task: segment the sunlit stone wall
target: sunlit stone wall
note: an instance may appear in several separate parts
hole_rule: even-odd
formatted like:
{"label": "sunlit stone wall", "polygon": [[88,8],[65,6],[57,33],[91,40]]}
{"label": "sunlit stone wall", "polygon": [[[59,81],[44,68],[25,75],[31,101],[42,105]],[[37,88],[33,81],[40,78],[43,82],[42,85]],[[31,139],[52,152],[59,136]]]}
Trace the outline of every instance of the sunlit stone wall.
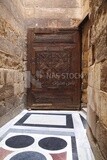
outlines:
{"label": "sunlit stone wall", "polygon": [[7,122],[9,119],[13,117],[18,113],[24,108],[25,100],[24,75],[24,71],[26,70],[26,59],[25,36],[24,21],[22,5],[21,5],[20,1],[14,0],[0,0],[0,126]]}

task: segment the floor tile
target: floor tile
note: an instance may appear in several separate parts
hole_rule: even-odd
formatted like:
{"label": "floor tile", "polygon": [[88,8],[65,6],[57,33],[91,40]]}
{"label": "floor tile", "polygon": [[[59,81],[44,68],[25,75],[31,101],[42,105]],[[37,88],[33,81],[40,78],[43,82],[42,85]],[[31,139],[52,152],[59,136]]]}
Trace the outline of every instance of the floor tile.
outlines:
{"label": "floor tile", "polygon": [[66,116],[64,115],[46,115],[40,114],[42,115],[32,114],[34,115],[30,115],[27,120],[25,120],[24,124],[37,124],[35,125],[40,124],[41,124],[44,125],[42,124],[47,125],[63,125],[61,126],[65,125],[66,127]]}
{"label": "floor tile", "polygon": [[37,160],[94,160],[94,158],[86,133],[86,116],[80,111],[29,111],[25,110],[16,117],[1,128],[0,139],[1,140],[0,145],[0,156],[1,154],[0,160],[33,160],[34,158]]}
{"label": "floor tile", "polygon": [[15,125],[30,126],[32,126],[37,127],[35,126],[43,127],[47,127],[62,128],[73,128],[72,115],[70,114],[58,114],[52,113],[54,114],[50,113],[52,114],[48,113],[28,113],[24,115]]}

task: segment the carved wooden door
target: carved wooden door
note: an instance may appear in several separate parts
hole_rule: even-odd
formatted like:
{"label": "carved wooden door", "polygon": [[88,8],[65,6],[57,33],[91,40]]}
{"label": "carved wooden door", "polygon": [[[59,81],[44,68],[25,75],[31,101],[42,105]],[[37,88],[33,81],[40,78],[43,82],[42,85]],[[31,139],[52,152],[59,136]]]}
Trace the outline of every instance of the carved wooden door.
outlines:
{"label": "carved wooden door", "polygon": [[29,29],[28,32],[28,72],[29,70],[31,74],[30,77],[30,86],[28,89],[28,107],[32,109],[67,109],[76,110],[80,109],[80,94],[81,96],[80,87],[80,37],[79,32],[78,30],[64,29]]}

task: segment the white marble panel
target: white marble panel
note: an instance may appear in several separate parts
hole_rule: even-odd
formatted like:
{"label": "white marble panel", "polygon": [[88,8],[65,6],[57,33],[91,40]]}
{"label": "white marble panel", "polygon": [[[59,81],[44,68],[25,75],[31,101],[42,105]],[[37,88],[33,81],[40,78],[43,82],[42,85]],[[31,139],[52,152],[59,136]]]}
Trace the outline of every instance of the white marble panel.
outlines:
{"label": "white marble panel", "polygon": [[39,124],[48,125],[59,125],[57,126],[61,125],[64,126],[62,125],[66,126],[66,116],[64,115],[50,115],[36,114],[32,114],[32,115],[28,117],[26,121],[25,120],[24,124],[36,124],[41,125]]}

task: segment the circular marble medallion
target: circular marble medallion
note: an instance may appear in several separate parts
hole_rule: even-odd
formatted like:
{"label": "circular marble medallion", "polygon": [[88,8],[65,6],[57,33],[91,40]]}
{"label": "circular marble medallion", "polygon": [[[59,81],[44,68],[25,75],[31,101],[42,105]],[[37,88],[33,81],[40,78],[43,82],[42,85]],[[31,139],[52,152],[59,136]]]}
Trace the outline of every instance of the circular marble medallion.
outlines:
{"label": "circular marble medallion", "polygon": [[8,160],[47,160],[47,158],[42,154],[38,152],[30,151],[26,152],[28,151],[24,152],[22,152],[15,155],[11,158]]}
{"label": "circular marble medallion", "polygon": [[67,146],[67,142],[64,140],[60,138],[54,137],[46,137],[48,138],[44,138],[39,141],[39,146],[44,149],[55,151],[55,150],[59,150],[63,149]]}
{"label": "circular marble medallion", "polygon": [[22,148],[27,147],[33,144],[34,142],[34,138],[30,137],[32,136],[22,135],[16,135],[18,136],[14,136],[7,139],[5,143],[8,147],[17,148]]}

